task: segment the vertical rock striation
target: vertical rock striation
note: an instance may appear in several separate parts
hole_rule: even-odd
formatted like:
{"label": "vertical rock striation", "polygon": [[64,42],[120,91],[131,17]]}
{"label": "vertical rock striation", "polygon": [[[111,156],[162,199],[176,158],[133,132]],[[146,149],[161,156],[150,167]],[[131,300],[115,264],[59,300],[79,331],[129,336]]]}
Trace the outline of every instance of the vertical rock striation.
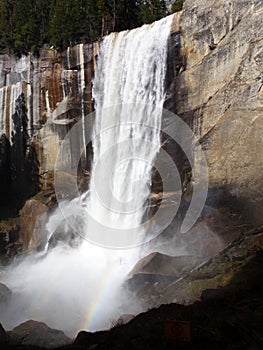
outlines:
{"label": "vertical rock striation", "polygon": [[[202,144],[207,160],[209,173],[210,187],[218,186],[223,187],[238,199],[241,205],[254,221],[262,224],[263,182],[263,155],[261,151],[263,127],[262,121],[263,113],[263,4],[261,0],[245,1],[236,0],[226,1],[222,0],[194,1],[186,0],[180,19],[178,41],[180,45],[179,54],[181,58],[180,64],[174,67],[175,76],[170,87],[173,93],[173,110],[190,125]],[[174,63],[174,46],[169,54]]]}
{"label": "vertical rock striation", "polygon": [[[2,197],[7,197],[11,192],[13,197],[23,200],[34,194],[39,187],[31,189],[27,182],[33,180],[30,168],[35,170],[34,182],[38,182],[37,175],[53,171],[60,143],[64,136],[71,126],[81,118],[83,119],[83,125],[85,125],[85,118],[93,109],[91,94],[91,83],[94,75],[95,59],[98,43],[88,45],[78,45],[61,54],[52,49],[43,49],[38,59],[30,54],[19,59],[12,56],[0,55],[0,148],[1,191]],[[23,172],[25,179],[17,183],[19,172]],[[31,163],[31,158],[34,158],[35,169]]]}

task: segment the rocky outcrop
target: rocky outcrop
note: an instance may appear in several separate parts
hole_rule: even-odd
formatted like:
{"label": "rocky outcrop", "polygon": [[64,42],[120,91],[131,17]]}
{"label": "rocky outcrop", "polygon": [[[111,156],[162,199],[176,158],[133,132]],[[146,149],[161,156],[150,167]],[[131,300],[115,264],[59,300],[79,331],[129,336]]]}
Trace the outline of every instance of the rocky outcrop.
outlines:
{"label": "rocky outcrop", "polygon": [[20,240],[23,246],[24,251],[44,248],[47,242],[47,237],[45,234],[45,227],[47,220],[47,216],[48,208],[46,205],[35,199],[30,199],[24,205],[20,212]]}
{"label": "rocky outcrop", "polygon": [[49,328],[45,323],[30,320],[23,323],[13,329],[12,331],[8,332],[10,345],[35,346],[46,348],[50,349],[69,344],[71,341],[62,331]]}
{"label": "rocky outcrop", "polygon": [[[154,307],[163,303],[175,302],[184,303],[193,302],[199,299],[203,290],[211,287],[215,288],[221,285],[221,278],[214,279],[212,284],[209,284],[208,280],[195,285],[193,280],[186,278],[193,272],[205,265],[223,251],[227,250],[232,244],[238,240],[243,233],[249,231],[251,227],[238,212],[221,204],[214,196],[213,200],[215,207],[206,206],[197,222],[192,229],[185,233],[180,233],[180,219],[177,218],[159,237],[149,244],[149,250],[156,248],[157,252],[148,255],[139,261],[132,270],[127,278],[126,284],[130,290],[132,290],[136,299],[143,300],[143,304],[149,307]],[[174,292],[167,292],[173,285],[178,286]],[[181,293],[181,285],[185,280],[185,290]],[[227,197],[223,192],[222,199],[225,201]],[[177,295],[182,297],[175,300]],[[229,199],[231,206],[234,204]]]}
{"label": "rocky outcrop", "polygon": [[[202,294],[204,290],[208,289],[221,288],[227,286],[243,268],[259,255],[262,255],[262,248],[263,238],[262,229],[249,231],[245,235],[232,242],[226,249],[206,263],[194,269],[180,280],[173,283],[164,291],[163,296],[159,299],[158,303],[162,304],[165,300],[169,300],[180,303],[189,304],[201,298],[201,297],[206,298],[210,294]],[[213,298],[212,293],[210,298]]]}

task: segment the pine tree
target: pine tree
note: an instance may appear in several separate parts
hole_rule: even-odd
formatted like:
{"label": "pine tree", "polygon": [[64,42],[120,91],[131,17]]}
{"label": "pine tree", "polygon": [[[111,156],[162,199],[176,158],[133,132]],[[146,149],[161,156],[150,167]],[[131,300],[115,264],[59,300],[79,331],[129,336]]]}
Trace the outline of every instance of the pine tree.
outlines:
{"label": "pine tree", "polygon": [[[137,27],[145,23],[150,23],[161,18],[167,14],[167,10],[165,4],[165,0],[0,0],[0,49],[14,52],[18,55],[25,54],[32,50],[36,55],[44,43],[49,43],[62,50],[68,46],[81,42],[91,42],[113,31],[119,31],[132,28]],[[173,10],[175,10],[183,0],[176,0],[173,6]]]}
{"label": "pine tree", "polygon": [[37,20],[34,14],[32,3],[33,3],[33,0],[16,0],[13,4],[12,21],[13,29],[14,49],[15,53],[19,54],[23,53],[25,54],[28,52],[38,48],[40,39],[40,35],[39,28],[37,24]]}
{"label": "pine tree", "polygon": [[[82,29],[85,12],[85,4],[76,0],[53,0],[53,4],[51,6],[50,31],[50,36],[51,44],[55,45],[61,49],[65,49],[67,46],[72,45],[78,42],[81,36]],[[84,6],[79,6],[80,3]]]}
{"label": "pine tree", "polygon": [[154,21],[158,20],[163,17],[167,14],[167,10],[165,0],[147,0],[145,1],[141,1],[140,4],[140,15],[139,17],[142,23],[150,23]]}
{"label": "pine tree", "polygon": [[0,47],[3,49],[7,48],[8,49],[12,48],[13,46],[13,25],[12,20],[13,6],[13,2],[11,1],[4,0],[0,0]]}
{"label": "pine tree", "polygon": [[173,4],[172,3],[171,12],[174,13],[182,10],[183,6],[184,0],[175,0]]}

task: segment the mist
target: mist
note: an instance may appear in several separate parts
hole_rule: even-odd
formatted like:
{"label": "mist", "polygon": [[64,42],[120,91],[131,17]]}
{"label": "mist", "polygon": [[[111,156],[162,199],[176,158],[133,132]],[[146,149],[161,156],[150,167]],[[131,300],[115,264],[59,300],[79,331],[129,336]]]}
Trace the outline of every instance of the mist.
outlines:
{"label": "mist", "polygon": [[6,305],[1,307],[2,322],[7,331],[20,323],[30,319],[44,322],[52,328],[61,329],[71,337],[82,329],[93,331],[109,328],[118,317],[125,313],[137,314],[141,310],[139,305],[131,304],[128,292],[123,289],[122,285],[128,273],[139,258],[139,249],[119,250],[107,249],[93,245],[84,240],[76,249],[62,243],[50,250],[18,258],[1,272],[1,279],[12,291],[12,298]]}

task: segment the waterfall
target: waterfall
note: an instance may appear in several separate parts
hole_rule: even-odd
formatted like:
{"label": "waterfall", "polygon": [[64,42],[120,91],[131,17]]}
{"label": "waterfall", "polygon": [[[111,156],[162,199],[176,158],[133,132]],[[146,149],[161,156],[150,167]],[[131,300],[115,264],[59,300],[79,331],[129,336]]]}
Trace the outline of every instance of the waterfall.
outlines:
{"label": "waterfall", "polygon": [[[93,92],[96,112],[93,147],[94,153],[94,161],[91,182],[90,199],[88,210],[97,221],[104,223],[114,229],[128,230],[126,234],[133,235],[132,228],[136,231],[140,225],[144,212],[144,205],[150,191],[152,163],[160,147],[160,139],[161,115],[165,94],[164,85],[165,81],[167,42],[169,35],[172,15],[158,22],[136,29],[119,33],[113,33],[104,39],[99,52],[98,66],[94,81]],[[140,243],[141,236],[136,241],[126,237],[132,243]],[[108,234],[112,234],[111,230]]]}
{"label": "waterfall", "polygon": [[[169,16],[157,22],[133,30],[109,34],[100,45],[96,72],[93,87],[93,97],[95,102],[96,116],[93,128],[93,146],[94,156],[89,191],[69,202],[62,202],[60,208],[51,215],[47,227],[50,236],[64,227],[64,232],[68,232],[69,224],[64,222],[69,220],[71,228],[84,227],[85,241],[76,248],[65,247],[65,244],[60,244],[46,253],[26,258],[18,265],[9,270],[3,281],[14,291],[17,303],[14,300],[3,321],[7,328],[17,323],[30,318],[46,322],[50,327],[60,328],[71,334],[82,328],[92,330],[107,328],[113,320],[123,313],[136,313],[143,310],[137,305],[131,305],[128,298],[121,289],[123,283],[127,275],[140,257],[140,249],[135,247],[143,241],[146,231],[140,226],[145,210],[145,203],[150,193],[152,170],[152,164],[160,147],[160,132],[165,90],[167,47],[173,17]],[[122,239],[123,233],[128,234],[127,239]],[[127,247],[133,246],[133,249],[122,249]],[[131,239],[129,234],[137,236]],[[102,238],[106,233],[107,239]],[[94,245],[91,241],[99,244]]]}

